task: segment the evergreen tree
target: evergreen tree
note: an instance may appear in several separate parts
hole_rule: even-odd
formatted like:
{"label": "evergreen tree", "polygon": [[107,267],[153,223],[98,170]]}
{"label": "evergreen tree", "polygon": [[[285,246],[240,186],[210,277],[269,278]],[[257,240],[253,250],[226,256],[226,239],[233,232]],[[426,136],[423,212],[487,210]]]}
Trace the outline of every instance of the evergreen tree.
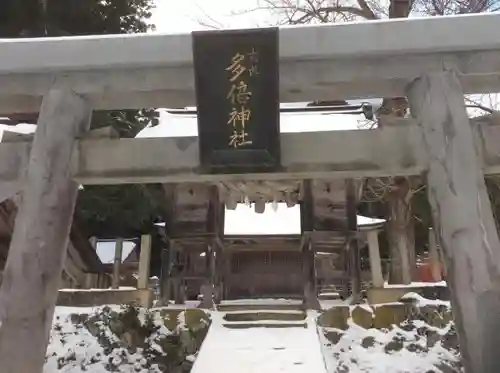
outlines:
{"label": "evergreen tree", "polygon": [[[0,38],[11,38],[71,36],[135,33],[144,33],[153,28],[149,21],[155,0],[1,0],[0,5]],[[147,231],[151,228],[153,220],[161,213],[158,186],[130,185],[98,186],[86,187],[79,194],[76,211],[79,221],[88,235],[105,236],[128,236]],[[158,124],[158,114],[154,109],[147,108],[140,110],[94,111],[91,128],[111,126],[123,137],[133,137],[149,123]],[[31,116],[30,121],[36,122],[36,113]]]}

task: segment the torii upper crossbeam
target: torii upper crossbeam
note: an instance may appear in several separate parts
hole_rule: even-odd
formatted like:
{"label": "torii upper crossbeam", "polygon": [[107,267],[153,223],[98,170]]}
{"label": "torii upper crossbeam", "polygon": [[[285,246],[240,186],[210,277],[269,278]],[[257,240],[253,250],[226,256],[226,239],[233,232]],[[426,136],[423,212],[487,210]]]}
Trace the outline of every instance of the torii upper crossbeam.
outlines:
{"label": "torii upper crossbeam", "polygon": [[[497,36],[500,14],[482,14],[455,16],[373,21],[369,22],[288,27],[279,27],[280,78],[280,98],[282,102],[295,102],[332,99],[405,96],[405,88],[409,82],[427,72],[444,68],[458,70],[464,93],[500,92],[500,40]],[[42,97],[53,84],[69,86],[79,93],[87,95],[96,109],[116,109],[154,107],[183,107],[195,104],[194,77],[191,36],[187,34],[172,35],[154,34],[126,35],[0,40],[0,113],[27,112],[38,112]]]}

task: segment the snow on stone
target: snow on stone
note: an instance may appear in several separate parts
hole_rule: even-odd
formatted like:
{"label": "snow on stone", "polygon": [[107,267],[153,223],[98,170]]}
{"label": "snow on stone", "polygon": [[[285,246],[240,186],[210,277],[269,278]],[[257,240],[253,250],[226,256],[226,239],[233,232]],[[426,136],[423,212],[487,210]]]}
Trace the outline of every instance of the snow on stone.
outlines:
{"label": "snow on stone", "polygon": [[[303,132],[329,131],[336,130],[355,130],[367,128],[367,120],[363,114],[341,113],[336,112],[326,113],[282,113],[280,117],[280,128],[282,133]],[[160,124],[154,127],[149,126],[138,133],[137,138],[174,137],[194,136],[198,136],[196,115],[187,115],[171,114],[164,110],[160,110]],[[369,101],[373,106],[375,112],[380,105],[382,100],[376,99],[374,100],[362,100]],[[352,100],[348,102],[355,105],[360,102]],[[300,103],[303,107],[305,103]]]}
{"label": "snow on stone", "polygon": [[[122,373],[161,373],[157,366],[148,363],[144,349],[126,347],[112,330],[108,323],[113,322],[112,317],[113,313],[123,312],[123,308],[116,306],[112,307],[79,308],[73,307],[56,307],[50,340],[46,355],[46,362],[42,373],[53,373],[57,372],[64,373],[107,373],[111,371]],[[148,345],[151,349],[158,348],[153,344],[158,333],[169,334],[168,330],[163,326],[158,325],[157,331],[151,335]],[[159,353],[164,353],[160,349]]]}
{"label": "snow on stone", "polygon": [[390,284],[386,282],[384,285],[384,288],[405,288],[426,287],[445,287],[447,286],[446,281],[442,281],[438,282],[413,282],[409,284],[403,285],[405,284]]}
{"label": "snow on stone", "polygon": [[[323,337],[323,349],[329,373],[343,372],[356,373],[408,373],[447,372],[455,370],[441,370],[439,366],[449,365],[449,362],[457,362],[457,357],[446,349],[439,343],[428,349],[426,339],[419,337],[416,332],[406,332],[398,327],[390,331],[380,331],[376,329],[367,330],[351,323],[349,330],[344,333],[337,344],[333,345]],[[404,347],[399,349],[400,342]]]}
{"label": "snow on stone", "polygon": [[436,306],[443,306],[450,307],[450,302],[437,299],[435,300],[428,299],[423,297],[419,294],[417,293],[411,292],[406,294],[400,299],[403,301],[407,300],[411,301],[420,307],[429,305]]}

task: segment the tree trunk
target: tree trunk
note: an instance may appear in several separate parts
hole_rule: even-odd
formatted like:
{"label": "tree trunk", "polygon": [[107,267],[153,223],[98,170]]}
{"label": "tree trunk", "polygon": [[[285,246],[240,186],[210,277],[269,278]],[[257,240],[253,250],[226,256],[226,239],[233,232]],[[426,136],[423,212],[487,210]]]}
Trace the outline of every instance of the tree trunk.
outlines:
{"label": "tree trunk", "polygon": [[388,196],[387,205],[389,211],[388,216],[387,230],[391,260],[390,265],[389,283],[394,284],[409,284],[414,277],[416,264],[414,230],[414,225],[411,208],[411,188],[408,179],[403,177],[398,177],[390,187],[391,189]]}
{"label": "tree trunk", "polygon": [[454,318],[459,338],[461,354],[466,373],[497,373],[499,360],[497,349],[500,344],[500,243],[483,175],[479,154],[464,103],[463,93],[456,71],[442,71],[428,74],[414,81],[408,88],[411,111],[418,121],[429,158],[428,191],[436,233],[447,261],[448,279],[451,292]]}
{"label": "tree trunk", "polygon": [[71,179],[71,158],[76,138],[89,128],[91,111],[84,99],[67,90],[51,90],[44,98],[29,161],[29,165],[23,190],[22,202],[19,209],[0,292],[0,364],[2,372],[15,373],[42,373],[48,340],[64,262],[78,189],[78,184]]}

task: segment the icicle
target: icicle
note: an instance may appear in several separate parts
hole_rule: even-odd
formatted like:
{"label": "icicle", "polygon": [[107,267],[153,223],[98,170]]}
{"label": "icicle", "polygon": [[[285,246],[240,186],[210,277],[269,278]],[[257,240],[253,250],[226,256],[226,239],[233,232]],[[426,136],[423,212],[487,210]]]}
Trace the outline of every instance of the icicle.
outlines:
{"label": "icicle", "polygon": [[274,212],[277,212],[278,208],[278,203],[276,198],[274,198],[272,204],[272,208]]}

